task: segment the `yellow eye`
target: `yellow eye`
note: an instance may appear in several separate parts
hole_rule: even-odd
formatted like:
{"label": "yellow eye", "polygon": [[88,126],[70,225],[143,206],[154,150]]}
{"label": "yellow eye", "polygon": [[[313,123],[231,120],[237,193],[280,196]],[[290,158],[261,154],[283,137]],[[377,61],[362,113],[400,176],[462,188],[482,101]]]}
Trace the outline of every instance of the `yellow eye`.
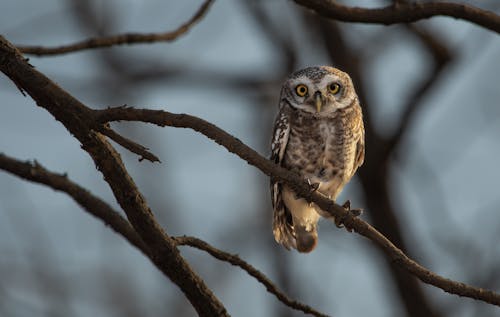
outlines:
{"label": "yellow eye", "polygon": [[337,94],[340,90],[340,85],[337,83],[331,83],[328,87],[329,92],[333,94]]}
{"label": "yellow eye", "polygon": [[305,96],[307,94],[308,90],[307,86],[303,84],[300,84],[296,86],[295,90],[297,95],[301,97]]}

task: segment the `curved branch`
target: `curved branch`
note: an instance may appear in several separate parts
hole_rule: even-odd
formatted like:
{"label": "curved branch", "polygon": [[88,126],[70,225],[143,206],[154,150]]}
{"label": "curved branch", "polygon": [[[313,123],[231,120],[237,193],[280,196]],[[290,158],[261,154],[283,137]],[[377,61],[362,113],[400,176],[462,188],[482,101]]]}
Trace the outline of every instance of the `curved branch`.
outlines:
{"label": "curved branch", "polygon": [[294,0],[298,4],[313,10],[325,17],[345,22],[354,22],[383,24],[387,25],[399,23],[409,23],[437,16],[447,16],[468,21],[500,34],[500,17],[493,12],[481,9],[470,5],[447,2],[400,3],[396,3],[382,8],[372,9],[345,6],[332,0]]}
{"label": "curved branch", "polygon": [[445,278],[425,268],[407,256],[389,240],[369,224],[359,218],[353,216],[350,212],[314,191],[306,180],[268,160],[233,136],[211,123],[199,118],[185,114],[175,114],[160,110],[136,109],[122,106],[122,107],[100,110],[94,110],[94,117],[97,122],[106,123],[110,121],[138,121],[150,123],[160,126],[168,126],[192,129],[206,136],[224,147],[230,152],[235,154],[260,170],[267,175],[287,183],[300,196],[310,202],[314,202],[322,209],[341,221],[348,230],[353,230],[371,240],[379,246],[392,261],[424,282],[437,287],[449,293],[480,300],[500,307],[500,294],[493,291],[471,286]]}
{"label": "curved branch", "polygon": [[0,70],[34,99],[39,106],[47,110],[54,118],[62,123],[65,127],[82,145],[82,149],[88,153],[110,187],[117,201],[126,214],[135,230],[151,251],[150,258],[155,264],[171,281],[177,285],[187,298],[200,316],[229,316],[224,306],[203,281],[191,268],[188,263],[180,254],[174,241],[158,223],[145,199],[126,169],[120,156],[103,135],[92,129],[95,125],[92,110],[75,98],[33,67],[27,61],[13,45],[0,36]]}
{"label": "curved branch", "polygon": [[84,50],[98,48],[108,47],[127,44],[135,44],[159,42],[170,42],[187,33],[191,28],[195,24],[202,19],[205,14],[214,0],[206,0],[192,17],[186,22],[173,31],[161,33],[149,33],[145,34],[139,33],[127,33],[109,36],[97,37],[92,38],[71,44],[54,47],[32,46],[16,46],[22,53],[43,56],[63,54]]}
{"label": "curved branch", "polygon": [[[71,197],[86,211],[97,218],[101,220],[115,231],[120,234],[136,247],[149,257],[150,253],[149,249],[127,220],[123,218],[120,214],[105,202],[84,188],[68,179],[67,174],[57,174],[49,171],[42,166],[37,162],[23,162],[0,153],[0,169],[27,180],[37,183],[46,185],[49,187],[66,193]],[[267,276],[239,257],[228,253],[214,247],[203,240],[193,237],[181,236],[183,237],[173,237],[174,242],[178,245],[183,245],[193,247],[206,252],[217,259],[239,267],[245,271],[259,282],[264,285],[269,292],[275,295],[277,299],[289,307],[317,317],[327,317],[327,315],[321,313],[309,306],[301,303],[290,298],[281,291]]]}
{"label": "curved branch", "polygon": [[267,291],[276,296],[279,301],[292,308],[314,316],[323,317],[327,317],[327,315],[321,313],[309,306],[296,301],[290,298],[280,291],[272,281],[271,281],[261,272],[248,263],[243,260],[237,255],[231,254],[215,248],[202,240],[194,237],[184,236],[174,238],[178,245],[187,245],[204,251],[216,258],[223,261],[239,267],[245,271],[266,287]]}

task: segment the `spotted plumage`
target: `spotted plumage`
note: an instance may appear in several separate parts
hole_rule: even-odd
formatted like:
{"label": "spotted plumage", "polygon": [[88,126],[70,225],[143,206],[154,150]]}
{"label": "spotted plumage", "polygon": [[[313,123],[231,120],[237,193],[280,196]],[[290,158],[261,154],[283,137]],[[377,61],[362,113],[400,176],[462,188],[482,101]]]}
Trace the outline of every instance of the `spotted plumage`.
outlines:
{"label": "spotted plumage", "polygon": [[[276,163],[286,168],[297,172],[312,183],[319,184],[318,192],[335,199],[363,162],[364,158],[364,131],[361,108],[350,77],[345,73],[335,68],[326,66],[304,68],[291,75],[285,82],[282,88],[278,114],[275,121],[271,152],[271,159]],[[294,248],[301,252],[311,252],[317,244],[317,223],[322,212],[316,205],[307,203],[304,199],[297,197],[289,187],[279,182],[271,181],[271,190],[274,213],[273,222],[273,231],[276,241],[287,248]]]}

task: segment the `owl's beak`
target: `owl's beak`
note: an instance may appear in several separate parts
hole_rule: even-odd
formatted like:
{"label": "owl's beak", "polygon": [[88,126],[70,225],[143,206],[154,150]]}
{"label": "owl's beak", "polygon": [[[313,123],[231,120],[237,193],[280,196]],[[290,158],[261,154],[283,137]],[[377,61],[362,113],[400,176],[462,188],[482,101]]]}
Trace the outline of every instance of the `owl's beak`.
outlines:
{"label": "owl's beak", "polygon": [[314,97],[315,101],[316,109],[318,113],[320,112],[323,104],[323,98],[321,92],[317,91],[316,93],[315,91]]}

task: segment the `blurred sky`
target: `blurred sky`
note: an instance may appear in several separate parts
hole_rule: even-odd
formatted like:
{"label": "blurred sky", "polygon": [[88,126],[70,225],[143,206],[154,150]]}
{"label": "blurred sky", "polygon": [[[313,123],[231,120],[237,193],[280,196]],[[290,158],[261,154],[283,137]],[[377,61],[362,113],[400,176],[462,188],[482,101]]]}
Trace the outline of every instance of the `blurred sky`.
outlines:
{"label": "blurred sky", "polygon": [[[500,170],[495,166],[499,156],[500,42],[498,35],[465,22],[447,18],[432,18],[421,25],[433,27],[453,51],[457,58],[427,99],[408,135],[393,173],[395,201],[408,236],[427,267],[447,277],[463,281],[468,278],[467,271],[476,269],[469,263],[459,263],[455,254],[442,253],[447,234],[441,230],[458,230],[472,246],[498,239],[499,186]],[[195,314],[181,294],[137,251],[98,220],[85,213],[65,195],[0,172],[0,298],[7,316],[62,315],[67,311],[76,316],[122,316],[114,298],[132,298],[137,314],[167,315],[175,309],[189,316]],[[91,108],[122,104],[193,114],[214,123],[266,156],[274,110],[259,105],[258,93],[220,83],[218,78],[233,76],[275,79],[281,57],[240,1],[217,0],[204,19],[185,36],[172,43],[118,47],[103,51],[119,53],[131,70],[152,69],[188,70],[189,76],[128,85],[117,81],[97,50],[50,57],[31,57],[29,62]],[[276,281],[276,261],[270,260],[268,244],[274,244],[271,231],[271,206],[267,186],[268,179],[260,172],[201,135],[185,129],[159,128],[144,124],[120,123],[117,130],[151,149],[163,163],[138,162],[137,157],[117,146],[130,172],[170,235],[195,235],[224,250],[237,253]],[[273,247],[290,271],[291,295],[323,312],[337,316],[399,316],[403,309],[393,302],[393,285],[388,283],[384,267],[376,264],[381,258],[365,238],[336,229],[323,221],[320,230],[320,245],[310,256]],[[24,97],[4,75],[0,79],[2,110],[0,117],[0,152],[24,160],[33,160],[58,173],[68,172],[69,177],[119,209],[100,173],[78,143],[47,111],[36,106],[29,97]],[[401,113],[400,105],[427,66],[419,43],[395,27],[343,24],[356,48],[371,58],[366,73],[376,126],[390,134]],[[0,32],[14,44],[57,45],[97,35],[76,21],[69,1],[16,0],[0,2]],[[270,316],[279,303],[245,273],[200,252],[183,248],[183,253],[234,316]],[[151,32],[175,29],[195,12],[201,1],[169,1],[109,0],[96,2],[95,17],[114,32]],[[266,5],[291,39],[299,57],[298,67],[329,63],[326,55],[313,49],[309,35],[301,29],[297,7],[290,1],[272,0]],[[456,297],[426,286],[440,308],[454,302]],[[498,262],[499,250],[478,249],[478,258]],[[359,197],[355,179],[340,198]],[[465,305],[453,316],[469,316],[471,310]],[[50,287],[53,301],[44,298],[43,287]],[[277,103],[280,86],[269,87]],[[379,46],[379,50],[364,51],[365,41],[370,39],[370,49]],[[114,20],[105,22],[110,10]],[[378,44],[376,33],[385,34]],[[59,307],[52,306],[57,301],[65,303]]]}

